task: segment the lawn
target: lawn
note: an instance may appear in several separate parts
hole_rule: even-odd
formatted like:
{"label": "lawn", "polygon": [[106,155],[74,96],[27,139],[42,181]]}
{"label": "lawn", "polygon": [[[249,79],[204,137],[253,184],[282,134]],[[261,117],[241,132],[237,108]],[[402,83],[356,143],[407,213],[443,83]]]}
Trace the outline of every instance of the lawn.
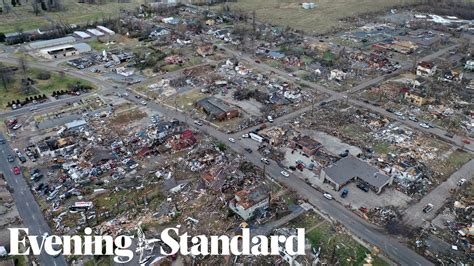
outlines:
{"label": "lawn", "polygon": [[[341,232],[337,232],[333,226],[328,222],[324,222],[324,223],[312,230],[306,233],[308,239],[314,247],[321,247],[321,257],[327,259],[330,264],[335,264],[337,259],[340,265],[362,265],[366,256],[370,251],[356,241],[348,234]],[[387,263],[379,258],[378,258],[373,261],[373,265],[387,265]]]}
{"label": "lawn", "polygon": [[138,6],[143,3],[143,0],[133,0],[129,3],[119,3],[116,1],[108,1],[107,3],[94,5],[93,4],[79,3],[74,0],[65,0],[60,1],[66,10],[59,12],[44,12],[38,16],[34,16],[32,4],[28,3],[13,8],[13,12],[7,14],[3,13],[0,17],[0,32],[7,33],[14,32],[20,29],[24,31],[36,29],[40,27],[50,26],[51,22],[49,20],[57,22],[76,24],[84,24],[88,22],[99,21],[103,18],[118,16],[120,9],[130,10]]}
{"label": "lawn", "polygon": [[94,40],[87,43],[95,50],[100,52],[107,49],[109,47],[104,43],[103,43],[98,40]]}
{"label": "lawn", "polygon": [[376,153],[380,155],[384,155],[388,153],[389,152],[390,144],[386,142],[377,142],[373,147],[373,149]]}
{"label": "lawn", "polygon": [[[255,10],[257,20],[268,22],[272,24],[284,27],[287,26],[310,33],[321,34],[342,26],[349,26],[347,23],[341,22],[341,19],[367,13],[385,10],[402,4],[407,4],[422,1],[420,0],[394,1],[366,0],[327,0],[315,1],[317,7],[310,10],[306,10],[301,7],[301,3],[309,1],[303,0],[239,0],[234,3],[227,3],[232,10],[239,10],[248,14]],[[221,10],[222,6],[214,6],[214,10]]]}
{"label": "lawn", "polygon": [[22,93],[20,89],[21,85],[20,78],[21,80],[21,75],[19,70],[14,73],[11,78],[9,83],[8,81],[6,91],[3,86],[0,86],[0,92],[2,96],[0,99],[0,109],[4,109],[9,102],[20,99],[21,101],[26,97],[45,94],[47,95],[51,95],[53,91],[67,89],[69,84],[74,84],[79,82],[85,85],[89,85],[95,87],[89,82],[85,81],[65,75],[61,75],[58,73],[50,73],[51,77],[47,80],[38,80],[37,77],[41,70],[31,68],[26,71],[28,76],[36,82],[32,85],[37,89],[26,95]]}
{"label": "lawn", "polygon": [[186,63],[179,65],[175,64],[171,64],[163,66],[162,69],[167,71],[168,72],[172,72],[177,71],[181,69],[190,67],[203,63],[203,62],[202,58],[198,57],[191,57],[190,59],[186,61]]}
{"label": "lawn", "polygon": [[184,93],[179,95],[176,95],[168,98],[165,102],[166,103],[171,106],[176,107],[182,110],[190,110],[194,108],[194,106],[195,102],[206,97],[206,94],[202,93],[197,89]]}

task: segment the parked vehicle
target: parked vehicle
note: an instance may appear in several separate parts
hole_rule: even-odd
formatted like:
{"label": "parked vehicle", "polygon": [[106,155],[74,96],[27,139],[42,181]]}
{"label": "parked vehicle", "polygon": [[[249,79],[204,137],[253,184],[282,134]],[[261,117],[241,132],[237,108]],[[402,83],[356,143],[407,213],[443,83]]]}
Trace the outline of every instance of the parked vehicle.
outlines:
{"label": "parked vehicle", "polygon": [[249,148],[245,148],[245,151],[249,152],[247,153],[252,153],[253,151],[253,150]]}
{"label": "parked vehicle", "polygon": [[15,175],[19,175],[21,172],[20,168],[18,166],[14,166],[16,167],[13,167],[12,171]]}
{"label": "parked vehicle", "polygon": [[285,171],[281,171],[281,174],[285,177],[289,177],[289,173]]}
{"label": "parked vehicle", "polygon": [[261,158],[260,160],[265,164],[269,165],[270,163],[270,161],[266,158]]}
{"label": "parked vehicle", "polygon": [[369,190],[368,186],[365,185],[361,183],[359,183],[358,185],[357,183],[357,187],[362,190],[366,192],[369,192]]}
{"label": "parked vehicle", "polygon": [[235,139],[231,138],[227,139],[230,141],[228,142],[235,143]]}
{"label": "parked vehicle", "polygon": [[430,127],[428,124],[424,123],[420,123],[419,126],[423,128],[429,129]]}
{"label": "parked vehicle", "polygon": [[457,186],[460,186],[465,185],[463,184],[467,182],[468,181],[464,178],[461,179],[457,182]]}
{"label": "parked vehicle", "polygon": [[343,198],[346,198],[348,194],[349,190],[346,188],[344,188],[341,194],[342,199]]}
{"label": "parked vehicle", "polygon": [[203,123],[201,121],[197,120],[195,120],[194,123],[195,124],[199,126],[203,126]]}
{"label": "parked vehicle", "polygon": [[8,162],[14,162],[15,159],[14,158],[12,155],[8,155],[7,158]]}
{"label": "parked vehicle", "polygon": [[328,193],[324,193],[323,195],[326,199],[331,200],[333,199],[332,195]]}
{"label": "parked vehicle", "polygon": [[15,124],[12,128],[12,130],[16,130],[20,128],[21,128],[22,125],[20,124]]}
{"label": "parked vehicle", "polygon": [[433,209],[433,204],[429,203],[423,208],[422,212],[423,211],[424,213],[428,213],[432,211]]}

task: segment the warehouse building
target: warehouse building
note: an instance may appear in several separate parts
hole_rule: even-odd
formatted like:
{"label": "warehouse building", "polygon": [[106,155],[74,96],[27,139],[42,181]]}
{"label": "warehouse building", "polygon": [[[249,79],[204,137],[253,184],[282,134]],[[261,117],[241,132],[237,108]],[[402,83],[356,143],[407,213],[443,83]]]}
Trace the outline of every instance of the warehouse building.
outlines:
{"label": "warehouse building", "polygon": [[360,183],[367,186],[378,194],[382,191],[385,186],[390,185],[393,181],[393,177],[389,177],[381,172],[380,170],[364,161],[352,156],[349,156],[338,161],[332,165],[322,170],[320,176],[323,182],[331,184],[338,192],[342,187],[352,181]]}
{"label": "warehouse building", "polygon": [[70,36],[66,37],[65,37],[48,40],[31,42],[29,45],[29,49],[30,48],[33,50],[37,50],[50,47],[63,45],[75,43],[76,41],[76,39],[74,37]]}

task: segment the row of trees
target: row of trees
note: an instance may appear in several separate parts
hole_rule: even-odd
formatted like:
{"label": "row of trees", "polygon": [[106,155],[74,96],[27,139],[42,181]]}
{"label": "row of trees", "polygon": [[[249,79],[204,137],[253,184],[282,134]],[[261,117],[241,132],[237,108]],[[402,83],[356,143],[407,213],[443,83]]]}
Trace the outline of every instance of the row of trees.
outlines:
{"label": "row of trees", "polygon": [[40,95],[38,95],[27,97],[22,101],[18,99],[7,103],[7,107],[11,107],[13,104],[18,105],[24,105],[30,103],[34,101],[41,101],[47,99],[47,96],[44,94]]}

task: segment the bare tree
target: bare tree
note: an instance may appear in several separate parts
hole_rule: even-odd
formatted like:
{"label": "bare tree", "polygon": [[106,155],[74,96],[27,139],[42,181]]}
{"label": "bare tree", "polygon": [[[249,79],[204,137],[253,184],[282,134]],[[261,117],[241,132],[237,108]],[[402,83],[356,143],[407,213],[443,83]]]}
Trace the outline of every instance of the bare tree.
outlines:
{"label": "bare tree", "polygon": [[38,2],[38,0],[32,0],[31,2],[33,9],[34,12],[37,17],[40,13],[40,10]]}
{"label": "bare tree", "polygon": [[9,84],[12,79],[12,76],[11,72],[7,67],[1,66],[0,67],[0,79],[2,83],[2,85],[5,91],[8,91],[8,82]]}

